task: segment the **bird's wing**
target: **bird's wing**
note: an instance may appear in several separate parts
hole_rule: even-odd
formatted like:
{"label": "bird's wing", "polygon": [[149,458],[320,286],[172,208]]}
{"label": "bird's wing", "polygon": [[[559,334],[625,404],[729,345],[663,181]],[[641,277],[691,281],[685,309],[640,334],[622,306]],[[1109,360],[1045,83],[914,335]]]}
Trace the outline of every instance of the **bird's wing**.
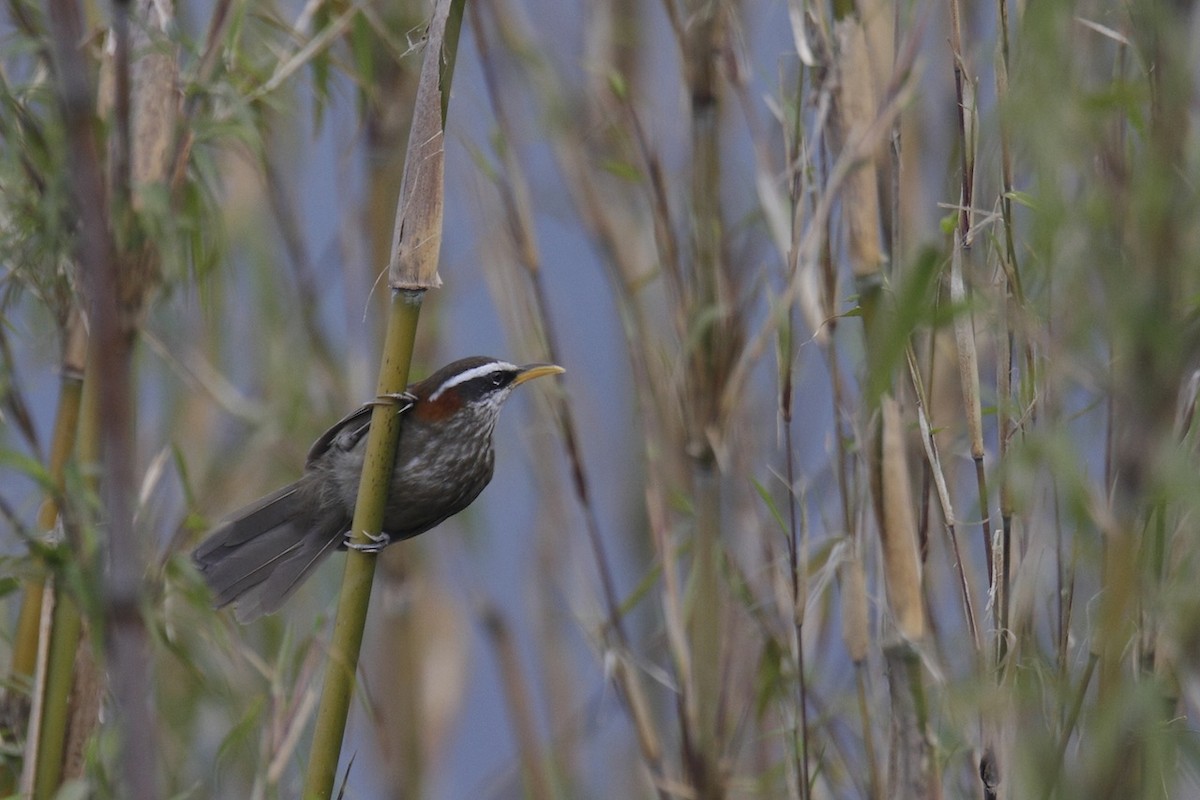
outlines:
{"label": "bird's wing", "polygon": [[406,393],[390,395],[365,404],[344,417],[323,433],[311,446],[306,458],[306,468],[331,449],[349,450],[356,446],[369,429],[373,407],[382,404],[393,406],[398,414],[408,411],[415,401],[414,397]]}

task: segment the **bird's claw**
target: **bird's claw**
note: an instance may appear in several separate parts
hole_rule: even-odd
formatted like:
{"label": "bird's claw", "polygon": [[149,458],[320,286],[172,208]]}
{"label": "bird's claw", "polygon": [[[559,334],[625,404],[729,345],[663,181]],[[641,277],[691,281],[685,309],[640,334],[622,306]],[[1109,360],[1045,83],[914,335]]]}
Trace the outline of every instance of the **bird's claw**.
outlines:
{"label": "bird's claw", "polygon": [[414,394],[406,391],[380,394],[367,404],[370,405],[380,405],[395,406],[398,413],[408,410],[416,402],[417,398]]}
{"label": "bird's claw", "polygon": [[353,533],[348,531],[344,535],[343,543],[346,549],[369,554],[378,553],[391,543],[391,536],[384,532],[373,534],[366,531],[362,532],[367,541],[361,542],[354,540]]}

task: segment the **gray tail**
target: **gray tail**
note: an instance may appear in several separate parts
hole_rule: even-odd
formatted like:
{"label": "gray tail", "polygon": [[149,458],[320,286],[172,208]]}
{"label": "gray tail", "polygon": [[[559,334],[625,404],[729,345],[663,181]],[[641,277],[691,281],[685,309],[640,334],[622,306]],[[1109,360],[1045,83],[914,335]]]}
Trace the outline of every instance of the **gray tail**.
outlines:
{"label": "gray tail", "polygon": [[316,519],[304,502],[300,483],[294,483],[276,491],[237,512],[212,531],[193,553],[194,562],[213,592],[218,608],[234,601],[236,618],[243,623],[276,611],[295,590],[341,542],[344,526],[341,519]]}

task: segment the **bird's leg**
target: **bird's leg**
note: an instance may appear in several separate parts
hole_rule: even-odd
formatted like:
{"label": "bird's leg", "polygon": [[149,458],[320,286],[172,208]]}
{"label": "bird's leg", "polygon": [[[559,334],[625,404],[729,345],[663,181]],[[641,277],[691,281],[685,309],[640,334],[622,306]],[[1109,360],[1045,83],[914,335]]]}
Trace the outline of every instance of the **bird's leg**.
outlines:
{"label": "bird's leg", "polygon": [[391,536],[385,532],[374,534],[363,530],[363,535],[368,541],[362,543],[353,540],[353,533],[349,530],[343,535],[343,546],[347,549],[370,554],[378,553],[392,542]]}
{"label": "bird's leg", "polygon": [[385,405],[397,407],[397,413],[401,413],[411,408],[418,398],[410,392],[404,391],[402,392],[380,394],[366,405]]}

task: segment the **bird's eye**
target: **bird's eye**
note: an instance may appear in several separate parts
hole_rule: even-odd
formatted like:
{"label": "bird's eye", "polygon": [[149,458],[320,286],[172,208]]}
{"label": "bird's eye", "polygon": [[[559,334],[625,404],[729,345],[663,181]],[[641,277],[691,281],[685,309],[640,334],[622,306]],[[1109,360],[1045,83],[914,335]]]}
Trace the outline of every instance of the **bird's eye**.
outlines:
{"label": "bird's eye", "polygon": [[501,374],[497,374],[492,377],[491,381],[493,386],[497,387],[501,386],[504,382],[504,376]]}

